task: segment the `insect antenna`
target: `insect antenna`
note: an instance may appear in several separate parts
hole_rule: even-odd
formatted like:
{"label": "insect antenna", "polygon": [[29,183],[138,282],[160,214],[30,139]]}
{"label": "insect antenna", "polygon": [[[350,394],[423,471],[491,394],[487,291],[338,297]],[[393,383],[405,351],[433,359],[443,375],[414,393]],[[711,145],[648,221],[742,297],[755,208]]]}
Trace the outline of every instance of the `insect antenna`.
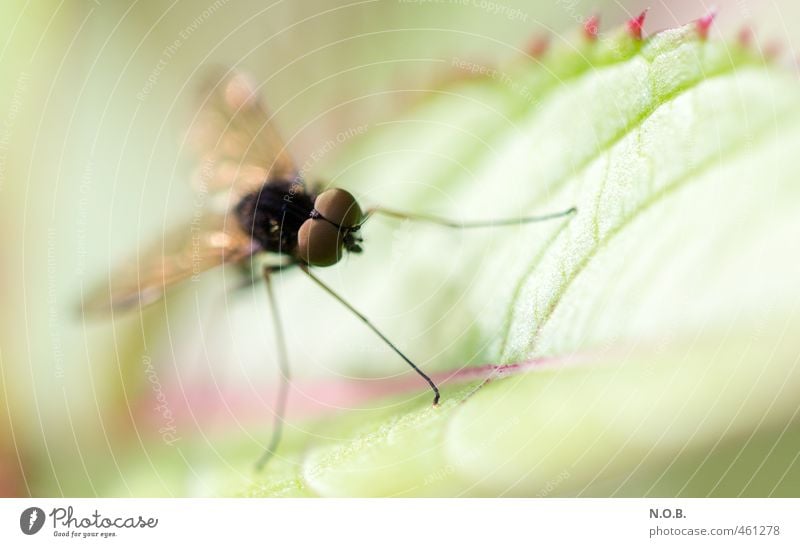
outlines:
{"label": "insect antenna", "polygon": [[256,471],[260,472],[266,464],[274,455],[282,437],[284,421],[290,383],[290,371],[283,327],[272,285],[271,274],[274,268],[266,265],[263,270],[274,327],[281,378],[274,416],[274,421],[272,433],[268,446],[256,464]]}
{"label": "insect antenna", "polygon": [[380,331],[371,323],[369,319],[357,310],[349,303],[328,286],[320,279],[310,272],[307,265],[301,263],[299,266],[301,270],[329,294],[347,308],[354,314],[376,334],[399,356],[420,376],[428,383],[434,393],[433,405],[437,405],[440,398],[440,393],[438,388],[431,378],[416,365],[403,353]]}
{"label": "insect antenna", "polygon": [[573,207],[564,211],[542,215],[516,218],[481,221],[457,221],[433,215],[409,213],[397,211],[392,209],[381,207],[374,207],[367,210],[364,219],[359,226],[365,222],[374,214],[379,214],[390,217],[407,220],[431,223],[452,228],[482,228],[486,227],[515,225],[545,221],[565,217],[577,213],[577,208]]}

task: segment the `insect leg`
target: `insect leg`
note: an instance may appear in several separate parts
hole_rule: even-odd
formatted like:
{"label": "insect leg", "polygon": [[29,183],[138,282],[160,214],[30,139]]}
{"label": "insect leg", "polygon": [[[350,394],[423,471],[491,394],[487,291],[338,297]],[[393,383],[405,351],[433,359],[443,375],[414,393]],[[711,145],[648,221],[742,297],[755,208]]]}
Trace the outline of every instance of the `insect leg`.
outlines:
{"label": "insect leg", "polygon": [[261,471],[266,464],[274,455],[281,440],[290,383],[290,371],[283,327],[272,285],[271,275],[273,271],[282,269],[286,266],[265,266],[263,270],[263,276],[265,280],[271,312],[274,324],[279,366],[281,375],[275,412],[273,429],[268,446],[256,464],[256,470]]}
{"label": "insect leg", "polygon": [[452,228],[480,228],[485,227],[515,225],[538,222],[565,217],[577,213],[577,209],[573,207],[564,211],[536,216],[514,218],[483,221],[458,221],[432,215],[408,213],[397,211],[382,207],[372,207],[366,211],[363,223],[374,214],[381,214],[385,216],[401,219],[415,221],[431,223]]}
{"label": "insect leg", "polygon": [[425,380],[434,392],[434,396],[433,405],[437,405],[440,398],[440,393],[437,386],[430,377],[426,374],[404,354],[381,332],[361,313],[329,287],[321,280],[310,272],[307,264],[299,264],[300,269],[322,288],[353,313],[375,333],[419,375]]}

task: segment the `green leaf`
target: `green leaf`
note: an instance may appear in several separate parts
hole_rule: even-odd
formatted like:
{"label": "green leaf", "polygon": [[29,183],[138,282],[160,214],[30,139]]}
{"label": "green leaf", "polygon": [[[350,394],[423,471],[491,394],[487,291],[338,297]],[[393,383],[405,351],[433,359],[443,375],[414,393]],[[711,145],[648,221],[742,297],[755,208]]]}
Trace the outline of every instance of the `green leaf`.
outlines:
{"label": "green leaf", "polygon": [[[231,479],[230,467],[256,460],[260,443],[238,439],[228,464],[211,471],[223,494],[356,496],[561,495],[800,495],[799,347],[800,191],[794,162],[800,149],[800,89],[796,76],[724,41],[704,41],[694,24],[662,32],[641,43],[623,32],[594,42],[580,39],[553,49],[542,58],[500,68],[488,76],[453,82],[412,108],[404,118],[374,127],[330,168],[333,182],[347,185],[368,201],[459,218],[506,218],[578,207],[575,217],[546,224],[454,233],[437,228],[374,220],[365,229],[366,253],[326,277],[415,356],[430,370],[454,370],[456,378],[444,385],[442,406],[431,408],[429,392],[379,402],[318,421],[289,427],[288,440],[273,468],[264,474]],[[357,348],[329,349],[329,367],[392,375],[403,365],[386,352],[368,360]],[[485,382],[459,382],[470,365],[484,363],[520,363]],[[345,323],[330,334],[341,340],[370,336],[358,323]]]}

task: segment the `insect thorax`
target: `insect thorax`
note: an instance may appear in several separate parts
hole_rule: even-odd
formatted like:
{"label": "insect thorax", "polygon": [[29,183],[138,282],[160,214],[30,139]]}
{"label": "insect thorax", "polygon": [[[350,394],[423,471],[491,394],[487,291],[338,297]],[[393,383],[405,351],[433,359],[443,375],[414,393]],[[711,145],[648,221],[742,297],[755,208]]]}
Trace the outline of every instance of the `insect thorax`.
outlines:
{"label": "insect thorax", "polygon": [[245,196],[236,207],[235,211],[241,227],[265,251],[283,254],[293,254],[297,246],[298,231],[303,222],[309,218],[313,209],[315,196],[307,192],[304,184],[289,180],[271,180],[259,190]]}

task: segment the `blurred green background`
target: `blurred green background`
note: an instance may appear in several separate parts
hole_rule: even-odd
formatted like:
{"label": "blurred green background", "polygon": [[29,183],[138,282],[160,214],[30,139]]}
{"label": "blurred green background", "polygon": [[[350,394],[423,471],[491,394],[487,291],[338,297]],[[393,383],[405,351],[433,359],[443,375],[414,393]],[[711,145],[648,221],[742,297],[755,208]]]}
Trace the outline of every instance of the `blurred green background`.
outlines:
{"label": "blurred green background", "polygon": [[[702,2],[532,1],[503,0],[509,11],[499,14],[471,5],[393,0],[295,2],[238,0],[124,2],[71,0],[61,2],[6,0],[0,8],[0,118],[0,302],[0,462],[0,495],[9,496],[214,494],[214,487],[166,489],[155,479],[144,488],[126,473],[124,461],[132,457],[149,463],[150,445],[164,437],[158,430],[180,422],[178,436],[192,439],[213,454],[216,435],[246,432],[265,413],[253,391],[269,399],[276,375],[264,302],[250,293],[224,301],[226,318],[220,319],[221,287],[236,281],[217,273],[154,309],[109,323],[83,322],[73,312],[82,292],[135,250],[137,245],[185,216],[192,164],[182,147],[183,129],[192,112],[194,83],[204,67],[215,64],[238,66],[254,74],[275,113],[279,127],[297,158],[311,158],[311,178],[331,179],[337,176],[337,160],[348,153],[349,135],[390,122],[454,75],[453,58],[490,63],[519,60],[534,37],[572,33],[582,18],[597,9],[607,26],[615,26],[649,6],[648,31],[675,26],[703,15],[710,6]],[[308,293],[302,280],[286,279],[282,291],[291,329],[289,338],[299,379],[345,382],[351,377],[391,376],[406,372],[376,340],[343,339],[340,332],[356,332],[356,323],[321,295]],[[719,28],[731,36],[744,24],[756,27],[760,47],[782,46],[784,59],[793,59],[799,34],[800,6],[796,1],[715,1],[720,10]],[[441,371],[454,359],[480,363],[485,353],[476,340],[452,348],[440,337],[421,341],[428,324],[412,331],[395,330],[401,342]],[[414,304],[398,312],[382,307],[383,293],[363,296],[376,323],[403,324],[413,322]],[[169,401],[176,417],[150,408],[159,397]],[[412,244],[394,238],[394,248]]]}

